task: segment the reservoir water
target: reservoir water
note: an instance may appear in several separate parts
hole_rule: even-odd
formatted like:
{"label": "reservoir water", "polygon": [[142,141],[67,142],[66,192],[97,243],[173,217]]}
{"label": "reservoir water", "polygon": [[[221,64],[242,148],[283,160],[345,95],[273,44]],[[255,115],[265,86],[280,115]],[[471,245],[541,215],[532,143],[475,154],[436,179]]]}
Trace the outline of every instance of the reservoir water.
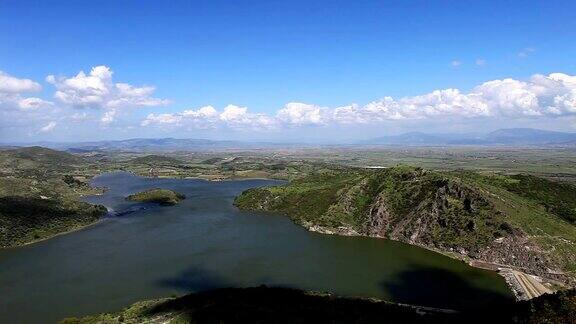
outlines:
{"label": "reservoir water", "polygon": [[[344,296],[375,297],[398,302],[457,309],[473,307],[489,302],[507,301],[513,298],[503,279],[495,273],[473,268],[463,263],[424,249],[388,240],[356,237],[344,237],[312,233],[294,224],[286,216],[239,211],[233,205],[234,196],[249,188],[282,183],[268,180],[253,180],[210,182],[201,180],[155,179],[137,177],[127,173],[108,173],[95,178],[91,185],[109,187],[105,195],[86,197],[86,201],[105,205],[117,214],[85,229],[21,248],[0,250],[0,323],[52,323],[66,317],[116,311],[138,300],[157,298],[222,287],[241,287],[263,285],[291,287],[332,293]],[[187,199],[177,206],[165,207],[124,201],[124,197],[135,192],[156,187],[172,189],[185,194]]]}

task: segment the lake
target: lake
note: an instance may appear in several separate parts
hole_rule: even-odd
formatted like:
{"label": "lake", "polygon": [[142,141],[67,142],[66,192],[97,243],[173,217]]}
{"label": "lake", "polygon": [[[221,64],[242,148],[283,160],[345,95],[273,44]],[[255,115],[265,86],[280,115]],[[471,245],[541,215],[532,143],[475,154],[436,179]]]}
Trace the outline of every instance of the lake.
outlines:
{"label": "lake", "polygon": [[[82,230],[24,247],[0,250],[0,323],[46,323],[55,322],[65,317],[115,311],[139,300],[156,298],[221,287],[241,287],[263,285],[291,287],[332,293],[344,296],[375,297],[398,302],[459,309],[474,307],[489,302],[508,301],[513,297],[504,280],[495,273],[470,267],[464,263],[427,250],[401,243],[382,239],[332,236],[309,232],[284,216],[240,211],[233,206],[233,198],[247,188],[283,183],[270,180],[247,180],[214,182],[192,179],[157,179],[137,177],[128,173],[117,172],[104,174],[93,179],[92,185],[109,187],[105,195],[86,197],[86,201],[106,205],[112,212],[100,222]],[[156,187],[175,190],[186,195],[187,199],[177,206],[166,207],[124,201],[126,195]]]}

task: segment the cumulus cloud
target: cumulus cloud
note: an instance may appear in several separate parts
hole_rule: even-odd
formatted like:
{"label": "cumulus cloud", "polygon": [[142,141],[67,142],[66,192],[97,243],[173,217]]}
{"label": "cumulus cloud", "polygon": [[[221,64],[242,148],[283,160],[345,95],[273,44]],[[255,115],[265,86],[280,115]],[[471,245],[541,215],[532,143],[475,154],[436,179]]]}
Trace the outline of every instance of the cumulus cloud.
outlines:
{"label": "cumulus cloud", "polygon": [[439,116],[476,117],[519,117],[554,116],[572,114],[576,113],[576,77],[560,73],[554,73],[547,76],[541,75],[534,75],[528,82],[511,79],[495,80],[486,82],[474,88],[468,93],[463,93],[457,89],[436,90],[428,94],[396,100],[389,97],[369,104],[363,109],[357,111],[361,114],[370,113],[375,120],[390,119],[415,119]]}
{"label": "cumulus cloud", "polygon": [[0,109],[34,110],[51,106],[50,102],[34,97],[27,97],[23,94],[31,92],[39,92],[42,88],[38,83],[29,79],[21,79],[10,75],[0,70]]}
{"label": "cumulus cloud", "polygon": [[182,119],[182,114],[176,113],[178,114],[165,113],[163,114],[150,114],[143,120],[141,124],[142,126],[155,125],[172,125],[179,124],[179,123]]}
{"label": "cumulus cloud", "polygon": [[219,114],[215,108],[211,106],[204,106],[197,110],[186,110],[182,113],[183,117],[191,119],[200,120],[212,120],[212,121],[218,118]]}
{"label": "cumulus cloud", "polygon": [[0,70],[0,93],[13,93],[32,92],[36,92],[41,90],[40,84],[29,79],[20,79],[12,76]]}
{"label": "cumulus cloud", "polygon": [[118,110],[124,108],[145,107],[160,106],[169,104],[169,100],[156,98],[153,95],[155,88],[151,86],[145,86],[139,87],[131,85],[127,83],[115,83],[113,80],[113,72],[108,66],[97,66],[92,68],[89,74],[81,71],[75,76],[71,77],[57,77],[53,75],[46,76],[46,81],[55,86],[56,90],[54,97],[60,102],[66,105],[77,108],[89,108],[102,109],[106,110],[101,119],[101,123],[108,124],[114,121],[118,115]]}
{"label": "cumulus cloud", "polygon": [[[247,107],[233,104],[220,108],[206,106],[177,112],[148,114],[139,124],[144,127],[215,129],[222,128],[257,130],[283,129],[305,127],[321,127],[335,125],[356,125],[373,124],[391,121],[421,120],[445,118],[468,120],[475,118],[531,119],[576,116],[576,76],[560,73],[554,73],[547,75],[537,74],[526,80],[519,80],[510,78],[487,81],[467,91],[454,88],[436,90],[419,95],[400,98],[384,97],[364,105],[353,104],[337,107],[324,107],[310,103],[290,102],[281,107],[275,112],[267,114],[253,112]],[[46,77],[56,88],[54,96],[58,100],[59,106],[27,93],[41,91],[41,87],[37,82],[12,76],[0,71],[0,125],[25,125],[33,132],[48,132],[56,129],[56,124],[97,122],[105,126],[115,122],[123,116],[127,108],[167,105],[168,100],[154,98],[154,86],[135,86],[125,83],[114,83],[113,73],[108,67],[99,66],[92,69],[89,74],[81,72],[71,78]],[[70,107],[91,107],[95,109],[77,110]]]}
{"label": "cumulus cloud", "polygon": [[549,75],[535,75],[526,81],[512,79],[492,80],[479,85],[467,93],[457,89],[447,89],[437,90],[421,95],[396,99],[388,97],[371,102],[364,106],[354,104],[334,108],[322,107],[311,104],[291,102],[287,104],[272,115],[250,113],[248,108],[232,105],[227,106],[220,112],[211,106],[203,107],[197,110],[186,110],[180,113],[162,114],[151,114],[142,122],[142,126],[155,125],[192,125],[204,128],[226,126],[241,128],[269,129],[283,127],[316,126],[338,124],[365,124],[399,120],[419,120],[429,118],[451,117],[468,119],[473,118],[526,118],[570,116],[576,115],[576,76],[559,73],[553,73]]}
{"label": "cumulus cloud", "polygon": [[277,118],[281,121],[290,124],[300,125],[313,124],[320,124],[324,123],[326,110],[315,105],[308,104],[302,103],[293,102],[287,104],[281,109],[277,112]]}
{"label": "cumulus cloud", "polygon": [[456,68],[462,65],[462,62],[458,60],[455,60],[451,61],[451,66],[455,68]]}
{"label": "cumulus cloud", "polygon": [[168,104],[169,100],[156,98],[152,97],[155,88],[150,86],[136,87],[126,83],[114,83],[112,79],[113,72],[108,66],[97,66],[92,69],[88,75],[81,70],[77,75],[69,78],[50,75],[45,80],[54,85],[57,90],[53,96],[63,103],[76,107],[82,107],[105,108],[113,109],[125,107],[159,106]]}
{"label": "cumulus cloud", "polygon": [[175,126],[184,125],[193,126],[199,128],[215,128],[221,126],[225,126],[233,128],[268,129],[277,127],[277,120],[264,114],[249,113],[247,107],[242,107],[234,105],[228,105],[220,112],[211,106],[202,107],[196,110],[190,109],[177,113],[149,114],[141,123],[142,126],[154,125],[161,126]]}
{"label": "cumulus cloud", "polygon": [[57,123],[53,121],[50,122],[44,126],[40,128],[38,132],[40,133],[44,133],[53,131],[54,129],[57,125]]}

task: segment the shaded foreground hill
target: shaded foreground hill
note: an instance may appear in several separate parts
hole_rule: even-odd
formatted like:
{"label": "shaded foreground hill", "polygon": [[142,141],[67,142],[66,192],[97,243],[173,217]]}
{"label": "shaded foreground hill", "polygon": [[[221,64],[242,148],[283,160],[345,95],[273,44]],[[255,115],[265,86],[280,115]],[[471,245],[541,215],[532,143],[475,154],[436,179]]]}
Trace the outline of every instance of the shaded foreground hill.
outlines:
{"label": "shaded foreground hill", "polygon": [[572,147],[576,141],[576,133],[559,132],[528,128],[513,128],[511,129],[499,129],[487,134],[459,134],[453,133],[435,134],[431,134],[419,132],[410,132],[398,135],[384,136],[371,139],[360,142],[359,144],[380,145],[398,145],[421,146],[452,145],[475,145],[528,146],[540,146],[555,145]]}
{"label": "shaded foreground hill", "polygon": [[81,323],[257,323],[377,323],[381,322],[396,323],[574,323],[576,310],[576,290],[563,291],[552,295],[545,295],[528,301],[506,304],[492,305],[488,308],[469,310],[461,313],[445,310],[398,304],[372,299],[360,299],[336,297],[325,294],[321,294],[286,288],[268,288],[263,286],[252,288],[228,288],[187,295],[180,297],[135,303],[121,312],[66,319],[61,322],[66,324]]}
{"label": "shaded foreground hill", "polygon": [[106,207],[75,201],[61,201],[54,199],[42,199],[18,196],[9,196],[5,197],[0,197],[0,247],[7,247],[19,245],[51,237],[57,234],[79,228],[95,222],[107,212]]}

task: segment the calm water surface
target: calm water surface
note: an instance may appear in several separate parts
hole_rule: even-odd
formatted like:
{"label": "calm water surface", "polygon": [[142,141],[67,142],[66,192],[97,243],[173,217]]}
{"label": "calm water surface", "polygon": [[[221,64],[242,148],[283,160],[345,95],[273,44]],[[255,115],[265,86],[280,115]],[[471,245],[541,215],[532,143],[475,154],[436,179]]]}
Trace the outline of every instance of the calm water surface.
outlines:
{"label": "calm water surface", "polygon": [[[339,295],[376,297],[399,302],[449,308],[472,307],[480,303],[510,299],[511,295],[503,279],[494,273],[472,268],[463,263],[426,250],[400,243],[379,239],[334,236],[311,233],[293,223],[285,216],[238,211],[232,204],[234,197],[245,189],[280,183],[266,180],[211,182],[200,180],[154,179],[140,178],[127,173],[109,173],[95,178],[91,184],[111,188],[104,195],[88,197],[87,201],[105,205],[116,214],[89,228],[26,247],[0,251],[0,323],[50,323],[66,317],[118,310],[135,301],[222,287],[243,287],[263,284],[332,292]],[[185,194],[188,198],[177,206],[165,207],[123,201],[124,197],[134,192],[157,187],[172,189]]]}

